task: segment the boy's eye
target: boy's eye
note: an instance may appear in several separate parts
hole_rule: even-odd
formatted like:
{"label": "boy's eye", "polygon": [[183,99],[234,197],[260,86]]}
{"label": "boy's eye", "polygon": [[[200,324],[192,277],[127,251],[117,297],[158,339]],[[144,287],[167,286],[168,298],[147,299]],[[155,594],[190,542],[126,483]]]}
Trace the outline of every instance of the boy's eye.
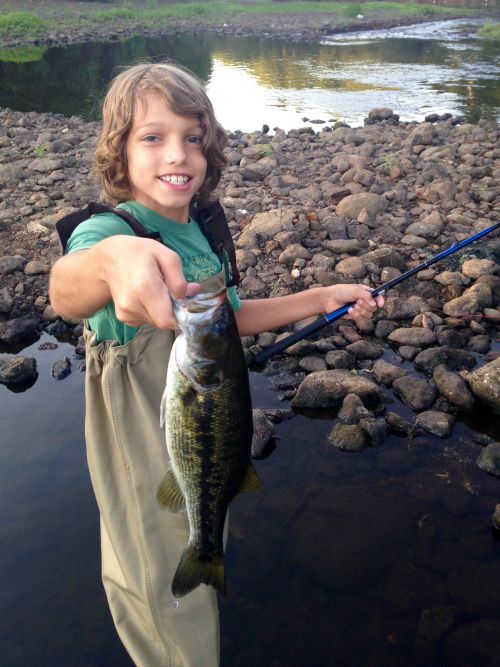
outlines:
{"label": "boy's eye", "polygon": [[198,144],[201,145],[203,140],[203,137],[201,136],[194,135],[187,138],[190,143]]}
{"label": "boy's eye", "polygon": [[143,141],[147,142],[148,143],[152,143],[158,141],[159,141],[159,137],[155,135],[148,135],[144,137],[143,136]]}

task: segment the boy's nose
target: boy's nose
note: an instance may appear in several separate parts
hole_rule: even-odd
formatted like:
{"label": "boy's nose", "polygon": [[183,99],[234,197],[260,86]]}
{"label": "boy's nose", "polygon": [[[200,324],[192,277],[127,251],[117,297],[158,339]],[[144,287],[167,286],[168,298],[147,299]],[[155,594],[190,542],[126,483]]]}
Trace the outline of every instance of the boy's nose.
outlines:
{"label": "boy's nose", "polygon": [[166,147],[164,156],[166,161],[170,163],[180,164],[184,162],[186,158],[186,152],[184,147],[183,142],[177,141],[170,141]]}

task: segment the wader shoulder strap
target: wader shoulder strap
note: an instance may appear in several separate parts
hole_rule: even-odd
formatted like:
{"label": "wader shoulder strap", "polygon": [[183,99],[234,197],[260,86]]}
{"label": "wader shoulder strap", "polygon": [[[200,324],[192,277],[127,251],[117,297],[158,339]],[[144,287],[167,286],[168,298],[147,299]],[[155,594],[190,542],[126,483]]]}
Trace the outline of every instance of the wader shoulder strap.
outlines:
{"label": "wader shoulder strap", "polygon": [[234,286],[238,285],[240,278],[236,260],[235,247],[223,208],[218,200],[214,200],[208,202],[198,209],[193,209],[192,214],[199,224],[213,251],[217,254],[223,265],[226,265],[228,259],[231,267],[231,279],[227,286]]}
{"label": "wader shoulder strap", "polygon": [[84,208],[69,214],[58,220],[55,226],[59,237],[63,252],[65,252],[69,239],[76,228],[80,224],[94,215],[102,213],[111,213],[120,217],[129,225],[136,236],[144,238],[150,238],[154,240],[161,240],[160,234],[156,232],[150,233],[136,220],[134,216],[122,209],[118,208],[113,208],[100,203],[91,202]]}

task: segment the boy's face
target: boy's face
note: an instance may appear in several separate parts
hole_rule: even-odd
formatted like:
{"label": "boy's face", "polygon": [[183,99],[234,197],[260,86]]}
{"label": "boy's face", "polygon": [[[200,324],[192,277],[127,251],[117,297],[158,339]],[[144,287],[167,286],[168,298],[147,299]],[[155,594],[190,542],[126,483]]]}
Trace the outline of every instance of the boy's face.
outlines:
{"label": "boy's face", "polygon": [[179,223],[188,223],[190,202],[204,181],[207,167],[207,162],[202,150],[203,131],[197,118],[180,116],[173,112],[164,99],[158,93],[147,93],[138,106],[126,145],[126,151],[128,166],[128,175],[134,200],[150,209]]}

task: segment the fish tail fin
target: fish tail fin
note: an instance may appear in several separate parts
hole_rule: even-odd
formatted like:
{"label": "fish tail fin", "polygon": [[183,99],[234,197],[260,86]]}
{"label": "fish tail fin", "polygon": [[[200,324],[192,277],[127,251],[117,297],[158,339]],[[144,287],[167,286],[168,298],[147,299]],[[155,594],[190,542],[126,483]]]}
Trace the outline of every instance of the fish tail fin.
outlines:
{"label": "fish tail fin", "polygon": [[185,595],[195,589],[202,583],[212,586],[219,593],[225,597],[226,595],[226,590],[224,566],[224,555],[213,558],[202,555],[192,546],[188,546],[183,552],[172,583],[172,592],[175,597],[180,597]]}

